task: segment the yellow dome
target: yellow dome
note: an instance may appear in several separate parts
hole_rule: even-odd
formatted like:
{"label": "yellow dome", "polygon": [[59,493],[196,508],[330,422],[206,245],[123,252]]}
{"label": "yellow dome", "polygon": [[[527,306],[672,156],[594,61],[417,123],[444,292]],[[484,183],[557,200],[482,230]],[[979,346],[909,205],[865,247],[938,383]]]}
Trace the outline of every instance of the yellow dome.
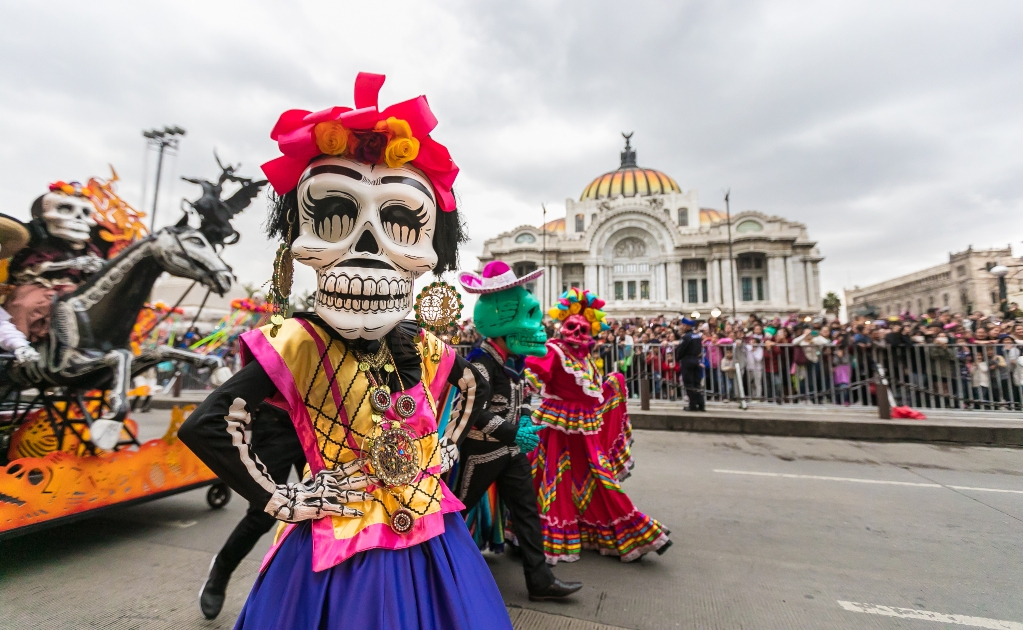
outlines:
{"label": "yellow dome", "polygon": [[583,191],[579,201],[602,199],[609,199],[621,196],[628,197],[655,195],[682,191],[675,180],[660,171],[638,167],[636,163],[636,152],[630,145],[631,134],[623,134],[626,140],[625,150],[621,152],[621,165],[619,169],[603,174],[592,181]]}

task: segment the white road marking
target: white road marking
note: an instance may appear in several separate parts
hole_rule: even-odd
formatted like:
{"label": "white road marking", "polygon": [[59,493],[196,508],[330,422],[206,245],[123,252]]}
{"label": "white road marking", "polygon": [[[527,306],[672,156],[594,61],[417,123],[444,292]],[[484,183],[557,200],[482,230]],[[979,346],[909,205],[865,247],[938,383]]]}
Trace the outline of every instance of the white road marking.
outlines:
{"label": "white road marking", "polygon": [[713,469],[715,473],[782,478],[819,480],[884,485],[890,485],[931,488],[941,488],[945,487],[957,490],[969,491],[1023,494],[1023,490],[1018,490],[947,485],[933,483],[913,482],[842,477],[780,473],[718,469]]}
{"label": "white road marking", "polygon": [[847,611],[901,618],[932,621],[941,623],[983,628],[991,630],[1023,630],[1023,623],[962,615],[948,614],[922,610],[894,607],[865,603],[858,603],[838,600],[838,604]]}

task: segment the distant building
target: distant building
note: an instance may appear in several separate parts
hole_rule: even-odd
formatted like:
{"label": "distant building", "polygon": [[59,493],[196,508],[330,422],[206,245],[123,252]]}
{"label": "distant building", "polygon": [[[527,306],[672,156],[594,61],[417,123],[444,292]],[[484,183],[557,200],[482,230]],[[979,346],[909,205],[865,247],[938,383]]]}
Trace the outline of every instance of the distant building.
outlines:
{"label": "distant building", "polygon": [[591,288],[607,301],[606,312],[616,316],[709,312],[716,307],[727,313],[731,311],[733,267],[737,267],[733,290],[738,315],[816,314],[821,311],[818,265],[822,258],[803,224],[753,211],[738,212],[732,218],[734,264],[729,264],[727,226],[724,211],[700,207],[697,190],[682,191],[675,180],[660,171],[638,167],[635,153],[627,136],[619,169],[600,175],[585,187],[578,201],[566,200],[566,218],[553,220],[540,227],[524,225],[487,240],[480,258],[481,264],[497,259],[505,260],[519,275],[545,265],[548,272],[529,287],[548,308],[569,287]]}
{"label": "distant building", "polygon": [[[950,254],[947,262],[926,269],[862,288],[847,289],[845,302],[850,316],[870,314],[886,317],[908,312],[914,315],[921,315],[931,308],[946,308],[951,311],[965,313],[979,310],[989,315],[998,309],[998,280],[987,270],[999,264],[1011,265],[1013,260],[1011,248],[975,249],[971,247],[964,251]],[[1011,280],[1008,293],[1010,301],[1015,297]]]}

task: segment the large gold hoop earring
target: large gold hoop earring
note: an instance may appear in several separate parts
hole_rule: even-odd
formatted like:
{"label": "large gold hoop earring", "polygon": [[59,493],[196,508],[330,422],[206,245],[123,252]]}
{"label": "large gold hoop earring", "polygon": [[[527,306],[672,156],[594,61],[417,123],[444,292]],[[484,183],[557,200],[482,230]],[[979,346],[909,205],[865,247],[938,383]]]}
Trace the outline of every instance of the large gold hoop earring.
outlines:
{"label": "large gold hoop earring", "polygon": [[270,288],[267,299],[273,306],[274,312],[270,319],[271,324],[270,337],[276,337],[288,313],[290,303],[290,296],[293,280],[294,264],[291,246],[293,238],[293,219],[289,214],[289,225],[287,241],[281,243],[277,251],[274,262]]}

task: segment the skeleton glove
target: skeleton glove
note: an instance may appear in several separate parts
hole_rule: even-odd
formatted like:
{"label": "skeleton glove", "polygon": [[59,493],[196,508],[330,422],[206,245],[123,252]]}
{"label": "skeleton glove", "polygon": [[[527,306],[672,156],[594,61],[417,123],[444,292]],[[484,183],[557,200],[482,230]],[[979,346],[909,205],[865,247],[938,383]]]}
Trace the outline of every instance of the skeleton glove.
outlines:
{"label": "skeleton glove", "polygon": [[337,469],[320,471],[313,478],[299,483],[278,485],[264,511],[280,520],[293,523],[308,520],[313,520],[328,516],[362,517],[363,511],[348,506],[347,504],[372,500],[372,495],[362,491],[370,481],[369,477],[359,472],[366,460],[354,460]]}
{"label": "skeleton glove", "polygon": [[16,361],[19,364],[34,363],[39,361],[41,357],[37,350],[29,345],[28,345],[14,349],[14,353]]}
{"label": "skeleton glove", "polygon": [[521,452],[528,453],[536,449],[539,444],[540,440],[538,433],[544,426],[534,424],[529,416],[523,416],[520,421],[515,439],[516,444],[519,446]]}
{"label": "skeleton glove", "polygon": [[441,474],[448,472],[458,459],[459,455],[458,447],[454,444],[445,435],[440,442],[441,466]]}

